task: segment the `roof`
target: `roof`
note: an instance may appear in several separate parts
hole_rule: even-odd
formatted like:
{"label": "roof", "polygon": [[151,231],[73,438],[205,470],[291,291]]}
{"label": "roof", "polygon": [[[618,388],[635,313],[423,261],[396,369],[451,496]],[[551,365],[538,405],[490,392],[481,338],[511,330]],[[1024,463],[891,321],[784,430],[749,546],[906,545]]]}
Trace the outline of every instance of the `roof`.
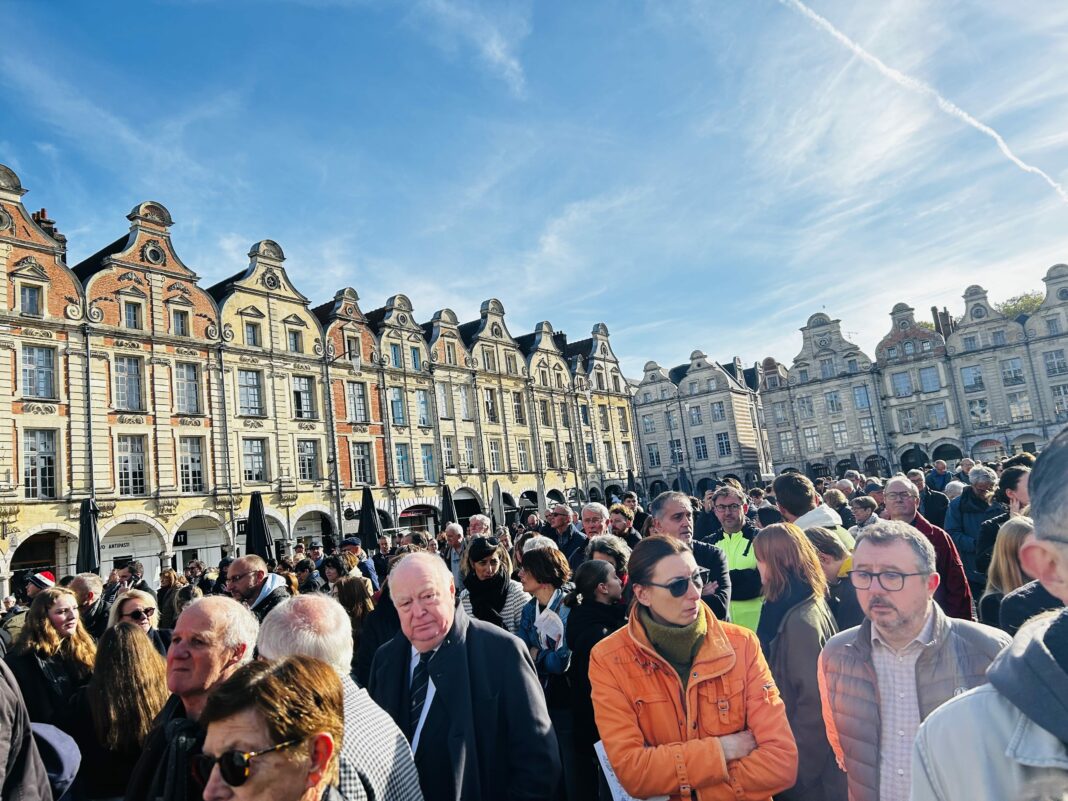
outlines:
{"label": "roof", "polygon": [[673,368],[668,371],[668,377],[675,385],[681,385],[682,380],[685,378],[691,366],[690,362]]}
{"label": "roof", "polygon": [[744,369],[745,383],[751,390],[755,392],[759,390],[759,383],[760,379],[758,371],[756,367]]}
{"label": "roof", "polygon": [[458,325],[459,334],[466,345],[470,348],[472,345],[482,325],[483,320],[480,317],[479,319]]}
{"label": "roof", "polygon": [[433,335],[434,324],[433,320],[425,323],[419,324],[420,327],[423,332],[425,340],[429,343],[432,339]]}
{"label": "roof", "polygon": [[245,267],[239,272],[217,283],[206,290],[214,299],[217,303],[221,303],[224,298],[229,294],[232,286],[248,274],[249,268]]}
{"label": "roof", "polygon": [[364,314],[368,324],[373,328],[377,329],[383,322],[387,311],[387,307],[380,307]]}
{"label": "roof", "polygon": [[[570,356],[587,356],[593,351],[593,341],[591,337],[583,340],[565,344],[565,353]],[[565,341],[566,343],[566,334]]]}
{"label": "roof", "polygon": [[536,337],[536,333],[528,333],[514,338],[517,345],[522,353],[529,356],[533,351]]}
{"label": "roof", "polygon": [[311,309],[311,313],[316,317],[323,326],[325,328],[331,317],[336,304],[336,300],[331,300]]}
{"label": "roof", "polygon": [[115,241],[76,265],[72,269],[76,276],[84,283],[92,276],[104,269],[103,262],[109,257],[123,251],[129,242],[130,238],[129,234],[125,234]]}

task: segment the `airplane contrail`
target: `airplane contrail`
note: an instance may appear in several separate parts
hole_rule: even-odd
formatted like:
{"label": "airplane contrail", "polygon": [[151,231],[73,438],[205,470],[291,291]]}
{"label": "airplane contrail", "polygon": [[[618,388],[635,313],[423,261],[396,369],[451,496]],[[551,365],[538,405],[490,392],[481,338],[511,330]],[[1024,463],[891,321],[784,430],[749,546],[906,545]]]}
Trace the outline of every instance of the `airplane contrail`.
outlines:
{"label": "airplane contrail", "polygon": [[941,109],[994,140],[1001,152],[1014,164],[1023,171],[1039,176],[1055,191],[1064,202],[1068,203],[1068,191],[1044,171],[1023,161],[1010,148],[1002,136],[995,130],[977,119],[943,96],[936,90],[924,82],[889,66],[848,37],[826,19],[799,0],[777,0],[781,4],[798,12],[829,34],[863,61],[897,84],[913,92],[933,99]]}

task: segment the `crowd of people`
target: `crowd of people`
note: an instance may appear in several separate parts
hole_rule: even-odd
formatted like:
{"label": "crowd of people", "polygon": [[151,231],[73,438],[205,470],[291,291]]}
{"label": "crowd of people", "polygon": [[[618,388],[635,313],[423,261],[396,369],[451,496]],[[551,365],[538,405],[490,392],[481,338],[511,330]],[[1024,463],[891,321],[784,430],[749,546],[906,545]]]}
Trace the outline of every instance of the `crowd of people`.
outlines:
{"label": "crowd of people", "polygon": [[484,514],[434,532],[410,531],[380,538],[373,553],[352,537],[328,554],[318,541],[275,561],[250,554],[161,572],[157,588],[147,585],[143,564],[134,561],[108,575],[33,573],[20,601],[5,598],[0,637],[0,798],[163,801],[265,798],[280,801],[519,799],[562,801],[638,798],[810,801],[1009,801],[1068,797],[1068,476],[1068,431],[1036,457],[1025,453],[991,464],[941,462],[882,480],[849,471],[838,482],[785,472],[764,488],[717,481],[700,499],[667,491],[642,508],[635,494],[574,509],[562,503],[495,529]]}

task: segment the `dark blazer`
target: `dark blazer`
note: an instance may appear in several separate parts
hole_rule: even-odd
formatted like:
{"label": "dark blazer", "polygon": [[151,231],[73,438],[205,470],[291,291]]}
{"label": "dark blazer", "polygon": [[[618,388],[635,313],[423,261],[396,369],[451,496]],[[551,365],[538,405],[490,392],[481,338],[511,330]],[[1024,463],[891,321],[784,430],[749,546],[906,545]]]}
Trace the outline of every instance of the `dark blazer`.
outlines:
{"label": "dark blazer", "polygon": [[718,620],[729,621],[729,612],[732,588],[726,556],[720,547],[695,540],[690,543],[695,560],[700,567],[711,571],[709,582],[718,582],[718,587],[715,594],[703,595],[703,600],[712,610]]}
{"label": "dark blazer", "polygon": [[932,524],[940,528],[944,528],[945,517],[949,502],[948,497],[941,492],[927,487],[920,493],[920,500],[919,513]]}
{"label": "dark blazer", "polygon": [[173,631],[172,629],[153,629],[149,630],[148,635],[156,650],[165,658],[170,645]]}
{"label": "dark blazer", "polygon": [[379,647],[388,642],[400,632],[399,616],[390,596],[388,582],[386,587],[382,592],[374,609],[365,620],[360,635],[356,658],[355,680],[362,687],[366,688],[370,679],[374,656]]}
{"label": "dark blazer", "polygon": [[9,653],[6,657],[7,664],[19,684],[32,722],[51,724],[65,729],[70,711],[70,703],[77,691],[88,684],[90,677],[88,673],[83,675],[60,654],[44,659],[31,650],[18,653]]}
{"label": "dark blazer", "polygon": [[46,769],[32,734],[30,718],[25,707],[16,679],[6,665],[0,662],[0,798],[24,801],[51,801],[52,794]]}
{"label": "dark blazer", "polygon": [[[428,666],[436,691],[421,737],[416,759],[425,801],[456,801],[460,799],[543,800],[553,797],[562,773],[558,746],[532,660],[521,640],[498,627],[469,617],[458,607],[452,627]],[[369,691],[375,702],[391,715],[402,731],[409,729],[409,687],[410,643],[401,632],[378,650],[373,663]]]}
{"label": "dark blazer", "polygon": [[109,610],[103,598],[99,598],[94,604],[82,613],[82,622],[88,632],[95,640],[99,640],[103,635],[107,628],[109,614]]}

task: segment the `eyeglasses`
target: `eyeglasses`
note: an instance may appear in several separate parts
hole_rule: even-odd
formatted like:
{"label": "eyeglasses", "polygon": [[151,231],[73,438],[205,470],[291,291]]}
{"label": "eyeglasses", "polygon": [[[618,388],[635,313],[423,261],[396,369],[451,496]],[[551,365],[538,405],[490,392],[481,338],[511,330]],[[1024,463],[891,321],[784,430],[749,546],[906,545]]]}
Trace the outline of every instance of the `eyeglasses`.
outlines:
{"label": "eyeglasses", "polygon": [[260,751],[244,752],[233,750],[224,752],[217,757],[202,753],[193,757],[193,772],[198,781],[203,785],[207,785],[214,767],[218,765],[222,779],[231,787],[243,786],[251,774],[251,760],[263,755],[288,748],[302,743],[304,739],[293,739]]}
{"label": "eyeglasses", "polygon": [[877,573],[859,570],[849,571],[850,581],[856,589],[867,590],[872,586],[873,580],[877,580],[880,587],[889,592],[896,592],[903,589],[906,577],[913,576],[928,576],[928,572],[919,572],[905,573],[893,571],[888,571]]}
{"label": "eyeglasses", "polygon": [[742,508],[740,504],[731,504],[727,505],[715,504],[714,509],[721,512],[737,512]]}
{"label": "eyeglasses", "polygon": [[130,618],[138,622],[145,620],[150,620],[155,615],[157,610],[154,608],[147,608],[145,609],[137,609],[122,614],[121,617]]}
{"label": "eyeglasses", "polygon": [[227,585],[236,583],[253,572],[256,571],[248,571],[248,572],[236,575],[237,576],[227,576],[225,583]]}
{"label": "eyeglasses", "polygon": [[915,497],[911,492],[884,492],[883,494],[885,500],[894,500],[892,501],[904,500]]}
{"label": "eyeglasses", "polygon": [[691,582],[698,591],[699,591],[708,583],[711,573],[708,569],[700,569],[688,577],[680,577],[664,584],[650,582],[646,582],[647,585],[667,589],[673,597],[680,598],[684,596],[689,589]]}

